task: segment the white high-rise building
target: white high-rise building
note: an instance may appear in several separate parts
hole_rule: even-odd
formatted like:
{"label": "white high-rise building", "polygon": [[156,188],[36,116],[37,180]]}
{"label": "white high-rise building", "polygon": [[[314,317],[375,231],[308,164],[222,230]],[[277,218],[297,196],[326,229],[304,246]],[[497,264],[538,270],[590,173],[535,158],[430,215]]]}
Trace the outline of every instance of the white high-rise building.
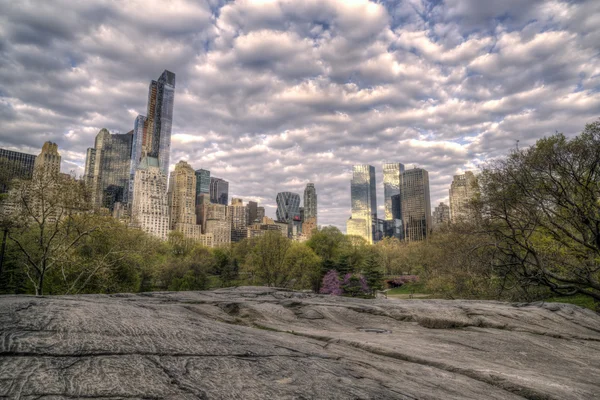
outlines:
{"label": "white high-rise building", "polygon": [[132,208],[132,225],[138,227],[144,231],[163,240],[168,239],[169,225],[169,208],[167,194],[167,176],[162,172],[157,158],[145,156],[141,161],[135,173],[134,182],[134,194]]}

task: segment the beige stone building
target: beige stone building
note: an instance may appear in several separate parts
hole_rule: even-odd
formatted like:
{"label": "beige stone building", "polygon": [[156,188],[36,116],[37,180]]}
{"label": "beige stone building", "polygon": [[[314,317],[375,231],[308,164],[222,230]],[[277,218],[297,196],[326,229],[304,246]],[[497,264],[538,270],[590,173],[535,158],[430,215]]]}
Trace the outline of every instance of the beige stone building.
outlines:
{"label": "beige stone building", "polygon": [[470,201],[475,197],[478,192],[477,180],[473,172],[468,171],[461,175],[455,175],[449,191],[450,213],[451,222],[454,223],[468,219],[473,217],[472,211],[469,206]]}
{"label": "beige stone building", "polygon": [[182,232],[184,237],[192,239],[199,240],[202,233],[200,224],[197,226],[195,205],[196,199],[196,177],[195,172],[191,166],[185,161],[181,161],[175,165],[175,170],[170,174],[169,191],[170,223],[170,229],[176,231]]}
{"label": "beige stone building", "polygon": [[58,151],[58,144],[48,141],[44,143],[44,144],[40,153],[36,158],[34,164],[34,171],[41,172],[48,174],[60,174],[61,157]]}
{"label": "beige stone building", "polygon": [[141,161],[135,173],[133,189],[134,189],[134,196],[132,206],[132,217],[131,224],[152,235],[164,240],[168,239],[169,225],[169,208],[167,194],[167,178],[160,169],[158,159],[154,157],[144,157]]}
{"label": "beige stone building", "polygon": [[231,243],[231,223],[228,217],[228,207],[220,204],[203,204],[204,209],[202,213],[204,217],[203,234],[209,234],[213,236],[214,247],[217,247],[227,245]]}

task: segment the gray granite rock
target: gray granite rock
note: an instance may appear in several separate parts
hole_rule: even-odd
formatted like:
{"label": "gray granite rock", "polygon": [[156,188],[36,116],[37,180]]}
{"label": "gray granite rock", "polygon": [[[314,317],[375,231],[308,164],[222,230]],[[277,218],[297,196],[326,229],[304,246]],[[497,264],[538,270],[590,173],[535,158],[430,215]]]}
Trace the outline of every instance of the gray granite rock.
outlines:
{"label": "gray granite rock", "polygon": [[481,301],[404,300],[368,300],[332,297],[267,288],[244,287],[203,292],[194,292],[42,297],[0,296],[0,397],[28,399],[278,399],[600,399],[600,314],[566,304],[513,304]]}

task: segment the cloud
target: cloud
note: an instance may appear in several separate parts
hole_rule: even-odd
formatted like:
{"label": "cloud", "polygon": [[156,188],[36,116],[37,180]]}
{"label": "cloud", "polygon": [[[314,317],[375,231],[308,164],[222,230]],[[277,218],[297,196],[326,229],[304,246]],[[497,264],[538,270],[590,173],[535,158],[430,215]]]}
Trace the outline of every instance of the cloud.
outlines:
{"label": "cloud", "polygon": [[596,1],[520,1],[484,2],[472,0],[400,0],[391,2],[315,0],[161,1],[128,1],[92,0],[76,3],[59,0],[0,1],[0,146],[36,154],[45,140],[57,141],[65,162],[63,169],[81,168],[87,151],[101,127],[118,133],[131,130],[136,114],[145,114],[149,82],[167,68],[177,74],[172,151],[173,165],[181,159],[230,181],[230,195],[261,202],[273,216],[276,192],[287,190],[302,194],[306,183],[315,182],[319,198],[319,221],[345,229],[350,207],[349,190],[352,164],[369,163],[377,169],[379,205],[383,204],[382,163],[395,161],[429,170],[433,206],[446,199],[452,176],[504,154],[518,142],[522,147],[558,130],[572,135],[600,116],[600,4]]}

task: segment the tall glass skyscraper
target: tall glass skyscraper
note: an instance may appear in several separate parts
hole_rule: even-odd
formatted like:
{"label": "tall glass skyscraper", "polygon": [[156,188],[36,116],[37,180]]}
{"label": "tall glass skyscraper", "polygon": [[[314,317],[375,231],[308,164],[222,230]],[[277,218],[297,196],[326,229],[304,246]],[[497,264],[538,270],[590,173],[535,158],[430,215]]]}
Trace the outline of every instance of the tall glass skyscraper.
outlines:
{"label": "tall glass skyscraper", "polygon": [[353,168],[353,178],[351,182],[351,210],[352,214],[347,224],[347,233],[364,237],[368,243],[372,243],[376,240],[377,232],[377,210],[375,168],[370,165],[355,165]]}
{"label": "tall glass skyscraper", "polygon": [[195,171],[196,181],[196,205],[200,204],[199,203],[199,194],[210,194],[210,185],[211,181],[210,174],[210,170],[199,169]]}
{"label": "tall glass skyscraper", "polygon": [[126,134],[110,134],[109,130],[102,128],[97,135],[94,148],[87,149],[87,153],[84,176],[92,191],[92,200],[96,206],[109,208],[112,212],[115,202],[127,203],[130,186],[131,160],[132,146],[134,135],[133,131]]}
{"label": "tall glass skyscraper", "polygon": [[218,204],[228,205],[228,187],[229,183],[221,178],[217,178],[211,177],[210,180],[210,202]]}
{"label": "tall glass skyscraper", "polygon": [[404,171],[404,165],[400,163],[385,163],[383,166],[384,199],[385,213],[385,220],[393,220],[392,203],[392,196],[400,193],[402,174]]}
{"label": "tall glass skyscraper", "polygon": [[428,172],[420,168],[413,168],[415,169],[406,170],[403,174],[401,192],[401,201],[404,236],[405,240],[410,241],[424,240],[428,235],[431,230],[431,213],[429,183]]}
{"label": "tall glass skyscraper", "polygon": [[175,75],[172,71],[165,70],[157,80],[151,82],[149,89],[147,112],[142,139],[142,156],[146,155],[158,159],[161,171],[166,175],[168,174],[170,158],[171,136],[174,103],[175,81]]}
{"label": "tall glass skyscraper", "polygon": [[313,183],[308,183],[304,191],[304,215],[302,219],[304,221],[310,218],[314,218],[314,223],[317,224],[317,195],[315,187]]}
{"label": "tall glass skyscraper", "polygon": [[[402,175],[405,169],[404,165],[400,163],[384,163],[383,168],[384,198],[385,223],[384,236],[396,237],[400,239],[402,238],[402,229],[401,212],[394,213],[394,206],[401,211],[401,202],[400,191],[402,183]],[[397,196],[396,200],[399,204],[394,204],[393,196]]]}

